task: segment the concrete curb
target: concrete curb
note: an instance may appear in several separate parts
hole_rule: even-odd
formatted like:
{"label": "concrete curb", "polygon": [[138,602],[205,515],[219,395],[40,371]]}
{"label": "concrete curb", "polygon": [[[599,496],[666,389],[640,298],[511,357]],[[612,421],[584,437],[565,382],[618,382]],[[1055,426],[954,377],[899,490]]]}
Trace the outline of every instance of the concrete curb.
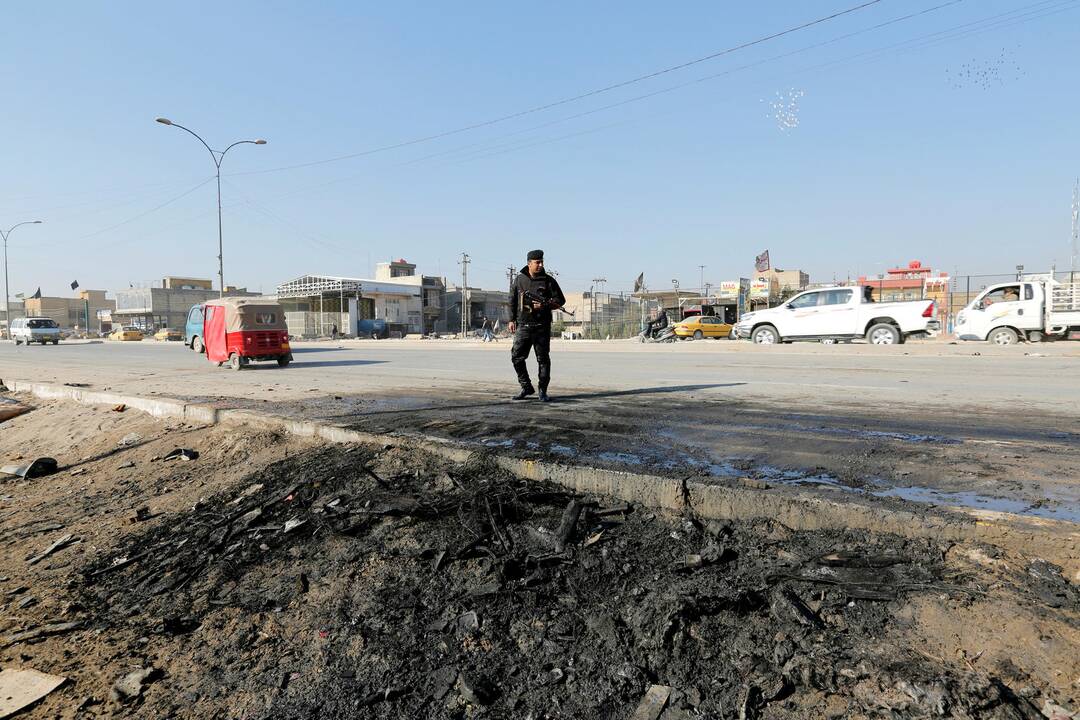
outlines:
{"label": "concrete curb", "polygon": [[[601,495],[672,512],[690,511],[702,519],[729,520],[773,519],[795,530],[809,530],[849,528],[891,533],[913,538],[985,542],[1027,555],[1039,556],[1061,565],[1073,582],[1080,582],[1080,527],[1071,523],[995,512],[953,508],[932,512],[915,512],[885,507],[862,498],[847,497],[842,501],[805,491],[676,478],[499,455],[494,462],[520,478],[551,481],[579,492]],[[224,409],[167,398],[151,398],[25,381],[9,381],[9,388],[45,399],[63,399],[90,405],[125,405],[159,418],[175,418],[202,425],[229,425],[259,428],[332,443],[392,445],[415,441],[417,437],[357,431],[318,421],[297,420],[249,410]],[[477,452],[476,448],[440,438],[421,436],[425,450],[455,462],[464,462]]]}

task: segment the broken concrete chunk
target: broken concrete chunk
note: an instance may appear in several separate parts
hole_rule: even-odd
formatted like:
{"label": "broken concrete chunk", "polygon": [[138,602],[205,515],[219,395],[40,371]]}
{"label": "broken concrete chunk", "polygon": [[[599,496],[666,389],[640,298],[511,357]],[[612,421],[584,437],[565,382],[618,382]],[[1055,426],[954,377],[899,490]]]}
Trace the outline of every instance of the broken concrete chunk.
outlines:
{"label": "broken concrete chunk", "polygon": [[0,671],[0,718],[6,718],[34,704],[61,686],[68,680],[64,677],[45,673],[29,668],[6,668]]}
{"label": "broken concrete chunk", "polygon": [[145,686],[157,679],[162,673],[154,667],[146,667],[137,669],[127,674],[115,682],[112,689],[112,699],[123,702],[136,699],[143,693]]}
{"label": "broken concrete chunk", "polygon": [[652,685],[646,693],[631,717],[631,720],[657,720],[664,709],[673,689],[669,686],[657,685]]}
{"label": "broken concrete chunk", "polygon": [[197,459],[199,455],[198,451],[185,448],[177,448],[164,455],[164,461],[168,461],[178,459],[185,461],[189,461]]}
{"label": "broken concrete chunk", "polygon": [[122,437],[118,444],[120,446],[131,446],[137,444],[142,440],[142,436],[138,433],[133,432]]}

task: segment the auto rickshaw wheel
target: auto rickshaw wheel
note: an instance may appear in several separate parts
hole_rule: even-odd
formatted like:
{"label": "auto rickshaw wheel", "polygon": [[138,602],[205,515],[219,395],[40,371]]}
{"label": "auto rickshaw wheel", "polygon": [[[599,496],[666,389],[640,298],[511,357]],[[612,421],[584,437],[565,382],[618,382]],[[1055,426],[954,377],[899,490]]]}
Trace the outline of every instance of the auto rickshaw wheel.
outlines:
{"label": "auto rickshaw wheel", "polygon": [[192,341],[191,349],[198,353],[202,353],[204,350],[204,345],[201,337],[195,336]]}
{"label": "auto rickshaw wheel", "polygon": [[236,353],[232,353],[229,357],[229,365],[232,370],[239,371],[243,366],[240,356]]}

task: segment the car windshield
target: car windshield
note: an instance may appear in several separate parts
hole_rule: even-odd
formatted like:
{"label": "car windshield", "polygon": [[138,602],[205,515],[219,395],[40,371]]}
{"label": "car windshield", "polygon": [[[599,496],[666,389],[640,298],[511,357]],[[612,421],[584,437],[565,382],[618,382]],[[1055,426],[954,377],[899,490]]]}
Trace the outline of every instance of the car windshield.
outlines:
{"label": "car windshield", "polygon": [[54,320],[46,318],[47,319],[29,319],[27,322],[28,327],[34,329],[57,328],[58,326]]}

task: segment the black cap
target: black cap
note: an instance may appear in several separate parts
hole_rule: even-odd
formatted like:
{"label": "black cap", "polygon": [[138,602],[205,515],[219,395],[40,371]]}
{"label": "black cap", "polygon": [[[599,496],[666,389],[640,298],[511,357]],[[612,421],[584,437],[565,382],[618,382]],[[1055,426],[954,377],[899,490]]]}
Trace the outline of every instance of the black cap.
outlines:
{"label": "black cap", "polygon": [[531,250],[527,255],[527,260],[531,261],[534,260],[544,260],[544,254],[543,250]]}

